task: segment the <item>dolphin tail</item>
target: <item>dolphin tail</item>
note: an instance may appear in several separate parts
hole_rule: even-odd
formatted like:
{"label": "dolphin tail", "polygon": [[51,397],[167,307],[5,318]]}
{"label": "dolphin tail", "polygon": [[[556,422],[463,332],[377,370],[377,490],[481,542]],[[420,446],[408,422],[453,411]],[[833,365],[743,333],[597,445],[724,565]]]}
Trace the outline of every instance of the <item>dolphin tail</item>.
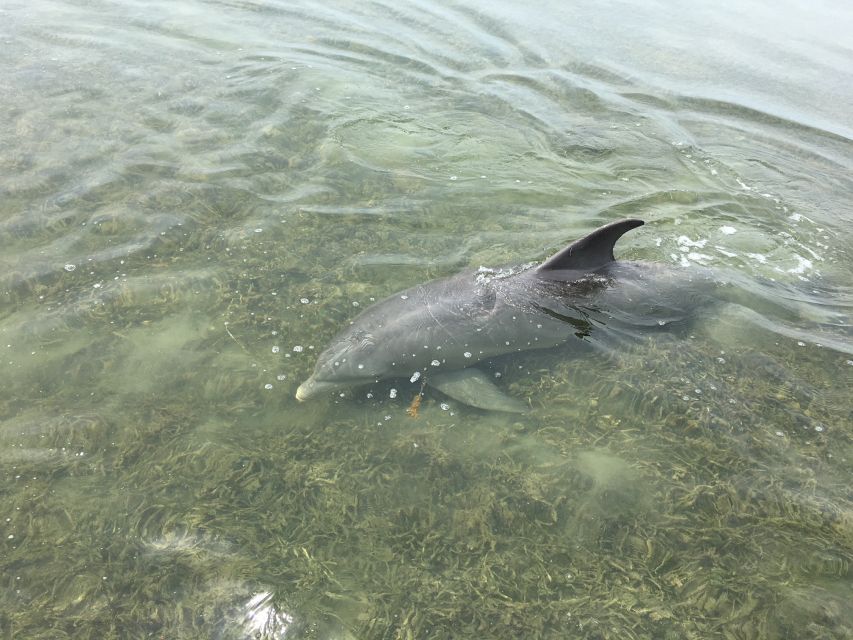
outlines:
{"label": "dolphin tail", "polygon": [[586,270],[599,268],[615,260],[613,253],[613,248],[618,239],[625,233],[630,230],[643,225],[645,221],[637,219],[626,219],[603,226],[584,237],[577,240],[547,260],[537,268],[537,272],[542,272],[564,270]]}

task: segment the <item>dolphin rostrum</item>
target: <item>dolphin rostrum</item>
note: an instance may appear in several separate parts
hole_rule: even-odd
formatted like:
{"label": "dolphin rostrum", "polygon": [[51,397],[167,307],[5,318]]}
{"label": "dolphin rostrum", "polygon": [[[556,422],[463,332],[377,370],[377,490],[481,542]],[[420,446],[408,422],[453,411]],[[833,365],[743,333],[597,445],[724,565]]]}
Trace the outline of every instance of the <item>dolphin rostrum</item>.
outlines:
{"label": "dolphin rostrum", "polygon": [[664,325],[688,317],[696,302],[695,296],[684,294],[685,281],[709,278],[702,274],[689,276],[659,264],[615,261],[612,247],[623,234],[645,223],[640,219],[627,219],[607,224],[564,248],[540,265],[494,270],[482,268],[422,284],[399,292],[367,308],[344,329],[319,356],[313,374],[297,389],[296,398],[301,401],[325,392],[400,377],[419,380],[466,404],[490,410],[521,412],[527,405],[502,393],[486,374],[475,366],[478,362],[514,352],[554,347],[576,336],[584,339],[610,325],[635,327]]}

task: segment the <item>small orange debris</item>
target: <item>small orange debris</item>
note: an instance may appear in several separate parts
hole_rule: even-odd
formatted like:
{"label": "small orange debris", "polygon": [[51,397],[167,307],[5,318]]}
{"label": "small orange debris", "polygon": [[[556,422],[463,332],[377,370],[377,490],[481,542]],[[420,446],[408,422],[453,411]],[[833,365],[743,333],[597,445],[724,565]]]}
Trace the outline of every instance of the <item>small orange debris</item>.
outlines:
{"label": "small orange debris", "polygon": [[411,403],[407,410],[407,414],[413,418],[418,418],[418,413],[422,398],[423,397],[420,391],[414,398]]}

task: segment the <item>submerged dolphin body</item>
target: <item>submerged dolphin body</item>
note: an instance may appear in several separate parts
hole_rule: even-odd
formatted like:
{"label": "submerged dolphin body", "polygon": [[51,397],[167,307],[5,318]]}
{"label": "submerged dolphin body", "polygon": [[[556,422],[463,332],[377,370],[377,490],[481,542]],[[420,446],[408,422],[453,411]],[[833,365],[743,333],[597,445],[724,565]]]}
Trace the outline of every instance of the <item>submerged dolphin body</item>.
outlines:
{"label": "submerged dolphin body", "polygon": [[371,306],[352,321],[319,356],[313,375],[297,389],[296,398],[301,401],[321,393],[398,377],[417,378],[464,403],[486,409],[519,412],[526,405],[501,393],[488,376],[474,366],[480,361],[515,352],[553,347],[575,337],[587,337],[610,326],[634,327],[663,325],[689,317],[698,303],[692,283],[711,280],[707,273],[693,274],[652,263],[614,261],[613,246],[624,233],[645,223],[639,219],[626,219],[608,224],[566,247],[539,266],[510,269],[469,271],[409,288]]}

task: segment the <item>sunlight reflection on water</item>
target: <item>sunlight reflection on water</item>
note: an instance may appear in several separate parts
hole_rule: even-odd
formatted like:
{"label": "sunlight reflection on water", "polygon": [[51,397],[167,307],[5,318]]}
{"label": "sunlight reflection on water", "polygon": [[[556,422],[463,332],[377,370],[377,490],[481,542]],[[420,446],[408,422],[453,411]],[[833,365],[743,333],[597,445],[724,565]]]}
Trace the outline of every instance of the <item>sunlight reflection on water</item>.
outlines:
{"label": "sunlight reflection on water", "polygon": [[289,629],[294,621],[294,617],[274,605],[272,592],[261,592],[254,595],[245,605],[245,628],[249,637],[261,637],[273,640],[281,640],[286,638]]}

